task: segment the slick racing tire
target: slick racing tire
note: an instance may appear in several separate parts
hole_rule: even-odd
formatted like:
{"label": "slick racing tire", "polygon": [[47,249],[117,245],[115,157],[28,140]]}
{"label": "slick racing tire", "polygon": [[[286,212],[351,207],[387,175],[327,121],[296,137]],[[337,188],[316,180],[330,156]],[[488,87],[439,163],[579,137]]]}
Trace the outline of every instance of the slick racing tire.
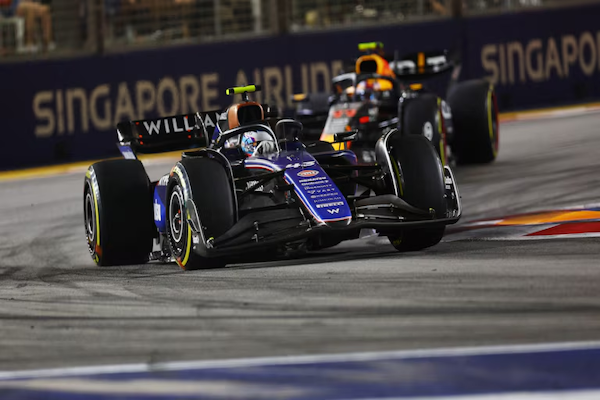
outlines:
{"label": "slick racing tire", "polygon": [[224,267],[226,262],[222,258],[204,257],[194,251],[196,246],[203,246],[201,234],[197,244],[193,239],[194,234],[187,218],[186,198],[191,198],[196,206],[201,227],[205,241],[220,236],[235,224],[235,201],[230,181],[224,168],[219,162],[209,158],[200,157],[182,159],[173,170],[168,184],[167,195],[167,237],[171,253],[181,268],[185,270],[192,270]]}
{"label": "slick racing tire", "polygon": [[93,164],[87,171],[84,186],[84,217],[86,234],[89,250],[94,261],[100,266],[139,264],[147,262],[149,254],[152,250],[153,238],[156,234],[153,217],[153,209],[151,193],[151,185],[143,166],[139,160],[106,160]]}
{"label": "slick racing tire", "polygon": [[[444,176],[443,169],[440,159],[431,143],[424,136],[418,135],[396,137],[390,138],[390,157],[393,163],[397,164],[401,176],[400,189],[400,195],[408,204],[423,210],[435,209],[435,218],[445,218],[447,210],[447,202],[445,196]],[[445,229],[445,225],[433,227],[405,229],[389,235],[388,237],[393,246],[400,251],[417,251],[437,244],[443,236]]]}
{"label": "slick racing tire", "polygon": [[481,163],[489,163],[495,160],[499,145],[499,135],[498,112],[495,93],[491,84],[484,80],[471,80],[457,84],[449,90],[448,101],[451,110],[454,129],[454,136],[451,145],[452,150],[460,164]]}
{"label": "slick racing tire", "polygon": [[446,165],[446,145],[446,133],[441,112],[441,99],[433,93],[419,93],[417,97],[404,100],[401,107],[402,121],[401,127],[403,135],[421,135],[427,138],[432,144],[438,153],[443,164]]}

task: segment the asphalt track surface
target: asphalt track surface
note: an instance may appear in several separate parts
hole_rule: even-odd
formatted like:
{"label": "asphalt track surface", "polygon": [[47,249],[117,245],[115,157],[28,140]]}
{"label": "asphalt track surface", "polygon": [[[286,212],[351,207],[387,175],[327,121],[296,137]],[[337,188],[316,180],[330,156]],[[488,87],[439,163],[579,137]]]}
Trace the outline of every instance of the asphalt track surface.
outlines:
{"label": "asphalt track surface", "polygon": [[[347,243],[301,259],[238,264],[219,270],[183,272],[174,263],[106,268],[94,267],[85,246],[82,213],[82,172],[46,178],[0,182],[0,371],[55,367],[329,353],[592,340],[600,338],[600,239],[505,241],[472,240],[448,241],[420,253],[398,254],[385,240],[372,237]],[[600,202],[600,113],[581,116],[504,124],[501,130],[501,153],[495,164],[456,169],[464,206],[463,221],[524,212]],[[168,170],[170,164],[148,166],[152,178]]]}

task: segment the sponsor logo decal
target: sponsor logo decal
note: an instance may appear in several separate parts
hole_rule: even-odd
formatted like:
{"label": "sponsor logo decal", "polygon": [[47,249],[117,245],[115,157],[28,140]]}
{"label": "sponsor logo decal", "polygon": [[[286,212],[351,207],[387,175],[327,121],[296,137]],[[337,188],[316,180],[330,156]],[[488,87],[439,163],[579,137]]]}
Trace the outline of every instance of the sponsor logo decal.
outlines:
{"label": "sponsor logo decal", "polygon": [[451,119],[452,117],[451,109],[450,108],[447,103],[443,100],[441,102],[441,108],[442,116],[446,119]]}
{"label": "sponsor logo decal", "polygon": [[319,174],[319,171],[313,170],[304,170],[302,171],[297,173],[298,176],[303,177],[311,177],[315,176]]}
{"label": "sponsor logo decal", "polygon": [[431,141],[433,137],[433,127],[431,123],[432,122],[426,122],[423,128],[423,133],[426,138]]}
{"label": "sponsor logo decal", "polygon": [[[315,177],[304,179],[299,180],[300,183],[304,186],[308,186],[312,184],[316,184],[315,181],[320,181],[327,180],[327,178],[323,176],[319,177]],[[312,182],[314,183],[311,183]]]}
{"label": "sponsor logo decal", "polygon": [[161,221],[161,207],[155,199],[154,204],[154,220],[157,221]]}
{"label": "sponsor logo decal", "polygon": [[326,210],[331,214],[338,214],[339,212],[339,208],[334,208],[336,209],[332,209]]}
{"label": "sponsor logo decal", "polygon": [[[248,189],[255,185],[259,183],[260,182],[256,180],[252,180],[247,182],[246,189]],[[253,190],[257,191],[264,191],[264,185],[260,185]]]}
{"label": "sponsor logo decal", "polygon": [[[189,125],[189,119],[186,115],[184,118],[175,117],[162,119],[163,120],[154,120],[142,121],[144,127],[148,135],[151,136],[155,134],[159,135],[164,133],[168,134],[173,133],[177,133],[186,131],[188,132],[192,131],[195,127],[195,125]],[[190,118],[194,118],[192,115]],[[183,124],[181,121],[183,118]],[[137,124],[139,125],[139,121]]]}
{"label": "sponsor logo decal", "polygon": [[[333,203],[318,204],[316,205],[318,209],[319,208],[325,208],[329,207],[340,206],[344,205],[344,202],[331,202]],[[340,212],[339,211],[339,209],[336,209],[338,210],[334,212],[336,213]],[[331,210],[327,210],[330,212],[331,214]]]}
{"label": "sponsor logo decal", "polygon": [[158,183],[159,186],[167,186],[170,176],[168,175],[164,175],[166,176],[161,177]]}
{"label": "sponsor logo decal", "polygon": [[300,163],[295,163],[289,164],[284,167],[287,169],[294,169],[310,167],[316,165],[316,161],[310,161],[306,162]]}

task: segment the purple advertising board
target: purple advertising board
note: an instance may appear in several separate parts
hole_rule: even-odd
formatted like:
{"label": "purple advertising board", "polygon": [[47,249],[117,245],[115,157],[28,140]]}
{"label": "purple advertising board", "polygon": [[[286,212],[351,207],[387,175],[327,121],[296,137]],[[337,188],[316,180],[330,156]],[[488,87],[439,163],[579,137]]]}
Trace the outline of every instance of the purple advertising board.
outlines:
{"label": "purple advertising board", "polygon": [[600,3],[595,5],[567,8],[558,8],[545,11],[532,11],[505,15],[465,19],[465,33],[468,55],[465,59],[465,74],[471,77],[487,76],[496,84],[501,109],[508,110],[559,105],[596,100],[600,97],[600,26],[597,19],[600,14]]}

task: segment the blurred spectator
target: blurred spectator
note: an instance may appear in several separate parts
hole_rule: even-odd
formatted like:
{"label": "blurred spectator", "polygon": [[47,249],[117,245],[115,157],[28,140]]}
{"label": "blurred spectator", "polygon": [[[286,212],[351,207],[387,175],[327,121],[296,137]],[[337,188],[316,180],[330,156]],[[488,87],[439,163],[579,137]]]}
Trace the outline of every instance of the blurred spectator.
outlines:
{"label": "blurred spectator", "polygon": [[433,13],[441,15],[450,15],[451,13],[451,8],[442,3],[440,0],[429,0],[429,5]]}
{"label": "blurred spectator", "polygon": [[184,39],[214,32],[214,0],[104,0],[105,6],[105,14],[108,37],[112,40],[124,37],[128,43],[136,42],[179,39]]}
{"label": "blurred spectator", "polygon": [[212,0],[104,0],[104,6],[107,30],[107,37],[113,41],[124,37],[128,43],[134,42],[165,41],[251,32],[260,30],[260,21],[255,21],[255,15],[260,16],[260,12],[255,9],[263,3],[254,1],[258,6],[253,6],[253,0],[220,0],[216,2]]}
{"label": "blurred spectator", "polygon": [[214,0],[193,0],[192,4],[191,4],[189,13],[186,14],[185,19],[188,30],[191,37],[206,37],[215,35],[215,22],[214,24],[215,15]]}
{"label": "blurred spectator", "polygon": [[[463,12],[469,12],[498,11],[507,11],[516,8],[523,7],[542,6],[543,0],[462,0],[462,4]],[[429,5],[434,13],[442,15],[451,15],[451,4],[449,4],[449,0],[446,0],[448,4],[444,4],[443,0],[429,0]]]}
{"label": "blurred spectator", "polygon": [[[15,21],[16,15],[16,10],[18,3],[16,0],[0,0],[0,55],[5,55],[7,52],[7,47],[12,47],[5,44],[12,42],[16,43],[17,29]],[[15,40],[7,40],[11,35]]]}
{"label": "blurred spectator", "polygon": [[16,12],[16,9],[18,5],[18,0],[0,0],[0,18],[9,18],[14,16]]}
{"label": "blurred spectator", "polygon": [[312,27],[326,27],[334,25],[346,25],[362,21],[374,23],[402,21],[411,17],[419,17],[431,15],[450,15],[446,10],[450,8],[445,5],[451,0],[417,0],[403,1],[365,0],[347,0],[340,2],[333,2],[321,0],[304,0],[296,2],[296,14],[303,14],[305,20],[301,22],[296,18],[296,24]]}
{"label": "blurred spectator", "polygon": [[252,4],[250,0],[221,0],[219,7],[219,15],[216,17],[220,19],[222,34],[231,34],[248,32],[253,30],[253,23],[251,23],[253,12]]}
{"label": "blurred spectator", "polygon": [[174,0],[174,12],[180,17],[178,18],[181,22],[181,36],[184,38],[189,38],[191,33],[189,19],[186,17],[191,14],[193,7],[195,3],[195,0]]}
{"label": "blurred spectator", "polygon": [[25,19],[25,42],[26,46],[25,51],[37,51],[39,47],[37,39],[38,25],[42,27],[42,51],[53,50],[55,46],[52,40],[52,17],[50,7],[50,0],[11,0],[18,3],[16,7],[16,15]]}

